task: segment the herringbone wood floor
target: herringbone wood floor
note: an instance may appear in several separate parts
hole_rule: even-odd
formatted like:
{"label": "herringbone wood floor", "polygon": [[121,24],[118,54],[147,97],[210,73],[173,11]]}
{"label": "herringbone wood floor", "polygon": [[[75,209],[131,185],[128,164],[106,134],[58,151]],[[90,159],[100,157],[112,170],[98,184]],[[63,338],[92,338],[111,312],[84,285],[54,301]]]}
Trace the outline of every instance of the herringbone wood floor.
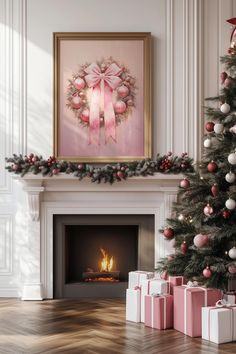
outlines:
{"label": "herringbone wood floor", "polygon": [[52,354],[60,353],[67,354],[111,354],[115,353],[128,354],[138,353],[147,354],[181,354],[223,354],[236,353],[236,342],[218,346],[200,339],[193,339],[173,330],[159,331],[148,328],[141,324],[125,323],[125,309],[124,300],[117,299],[101,300],[55,300],[39,302],[23,302],[19,300],[0,299],[0,354],[37,354],[41,353]]}

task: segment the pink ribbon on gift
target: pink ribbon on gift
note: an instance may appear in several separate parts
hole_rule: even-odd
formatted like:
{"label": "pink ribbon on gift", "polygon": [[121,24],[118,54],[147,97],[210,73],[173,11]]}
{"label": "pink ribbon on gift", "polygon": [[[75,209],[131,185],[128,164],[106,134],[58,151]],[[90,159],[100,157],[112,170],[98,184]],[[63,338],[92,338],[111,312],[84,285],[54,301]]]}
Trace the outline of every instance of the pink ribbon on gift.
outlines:
{"label": "pink ribbon on gift", "polygon": [[100,137],[100,102],[104,108],[104,116],[105,136],[105,140],[106,144],[110,137],[116,142],[116,127],[115,114],[112,99],[112,95],[113,91],[120,85],[122,81],[119,77],[122,71],[122,70],[116,63],[112,63],[103,73],[100,68],[96,63],[91,63],[84,71],[88,74],[84,77],[89,88],[92,88],[92,93],[90,105],[89,128],[89,144],[94,143],[99,145]]}
{"label": "pink ribbon on gift", "polygon": [[210,332],[211,326],[211,322],[210,324],[211,317],[210,315],[212,310],[217,310],[215,309],[223,308],[231,311],[231,330],[232,342],[234,339],[234,311],[233,311],[236,307],[236,305],[233,305],[227,302],[227,301],[223,299],[216,301],[216,306],[211,308],[210,309],[208,313],[208,338],[210,342],[210,338],[211,330]]}

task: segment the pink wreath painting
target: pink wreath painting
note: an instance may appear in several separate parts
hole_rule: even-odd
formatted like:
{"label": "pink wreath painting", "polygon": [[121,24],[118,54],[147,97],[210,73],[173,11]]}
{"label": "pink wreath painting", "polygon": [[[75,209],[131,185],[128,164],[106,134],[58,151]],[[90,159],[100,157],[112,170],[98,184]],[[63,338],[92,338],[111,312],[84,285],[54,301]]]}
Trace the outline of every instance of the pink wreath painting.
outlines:
{"label": "pink wreath painting", "polygon": [[75,116],[83,126],[88,126],[88,144],[94,144],[101,145],[100,135],[103,127],[105,132],[105,145],[111,139],[117,144],[116,127],[128,118],[134,107],[136,86],[135,85],[136,80],[130,73],[128,69],[120,65],[112,58],[80,66],[78,72],[73,74],[73,77],[69,81],[67,96],[68,101],[67,104],[68,108],[72,110]]}
{"label": "pink wreath painting", "polygon": [[54,155],[59,160],[87,162],[107,162],[141,160],[151,156],[151,76],[149,47],[150,33],[78,33],[54,33]]}

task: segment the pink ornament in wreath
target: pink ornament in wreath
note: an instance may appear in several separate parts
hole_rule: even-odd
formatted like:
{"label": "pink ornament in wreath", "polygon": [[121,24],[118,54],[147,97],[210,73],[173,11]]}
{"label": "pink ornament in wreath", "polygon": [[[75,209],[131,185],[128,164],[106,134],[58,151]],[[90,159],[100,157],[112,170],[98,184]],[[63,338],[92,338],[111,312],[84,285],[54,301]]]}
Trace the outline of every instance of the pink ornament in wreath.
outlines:
{"label": "pink ornament in wreath", "polygon": [[116,127],[122,122],[128,119],[135,106],[135,98],[136,82],[126,67],[121,66],[111,58],[110,59],[94,63],[82,65],[77,72],[73,76],[72,80],[69,80],[70,84],[68,87],[67,98],[67,107],[71,109],[82,125],[87,126],[89,130],[89,144],[100,144],[101,129],[104,128],[105,138],[106,143],[110,140],[116,142]]}

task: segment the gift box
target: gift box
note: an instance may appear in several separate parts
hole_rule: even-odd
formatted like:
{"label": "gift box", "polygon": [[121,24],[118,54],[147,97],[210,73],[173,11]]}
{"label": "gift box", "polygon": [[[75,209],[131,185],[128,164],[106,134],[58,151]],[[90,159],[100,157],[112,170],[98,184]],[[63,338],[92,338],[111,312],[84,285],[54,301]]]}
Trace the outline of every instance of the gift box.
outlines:
{"label": "gift box", "polygon": [[140,308],[141,310],[140,303],[141,299],[140,288],[135,288],[137,289],[127,289],[126,292],[126,320],[129,321],[136,322],[140,322],[140,313],[141,315]]}
{"label": "gift box", "polygon": [[202,307],[202,338],[218,344],[223,343],[231,342],[236,340],[236,306],[229,307]]}
{"label": "gift box", "polygon": [[173,290],[174,286],[180,286],[186,284],[186,279],[182,276],[169,276],[168,280],[169,282],[169,291],[172,296],[173,294]]}
{"label": "gift box", "polygon": [[139,287],[142,280],[150,279],[154,277],[154,272],[140,271],[130,271],[128,275],[128,287],[129,289],[133,289],[138,286]]}
{"label": "gift box", "polygon": [[167,294],[168,292],[168,282],[164,280],[158,279],[150,279],[148,280],[142,280],[141,283],[141,322],[144,322],[145,318],[145,295],[149,295],[154,293],[163,294]]}
{"label": "gift box", "polygon": [[201,311],[202,307],[207,306],[213,306],[216,302],[222,298],[222,292],[217,289],[212,289],[200,287],[176,286],[174,288],[174,328],[179,331],[192,337],[198,337],[202,335],[201,326]]}
{"label": "gift box", "polygon": [[162,295],[157,295],[153,294],[155,295],[146,295],[145,298],[145,324],[146,326],[158,329],[164,329],[173,328],[173,296],[168,294]]}
{"label": "gift box", "polygon": [[226,295],[225,293],[223,298],[227,301],[227,303],[234,305],[235,303],[236,305],[236,292],[227,292]]}

